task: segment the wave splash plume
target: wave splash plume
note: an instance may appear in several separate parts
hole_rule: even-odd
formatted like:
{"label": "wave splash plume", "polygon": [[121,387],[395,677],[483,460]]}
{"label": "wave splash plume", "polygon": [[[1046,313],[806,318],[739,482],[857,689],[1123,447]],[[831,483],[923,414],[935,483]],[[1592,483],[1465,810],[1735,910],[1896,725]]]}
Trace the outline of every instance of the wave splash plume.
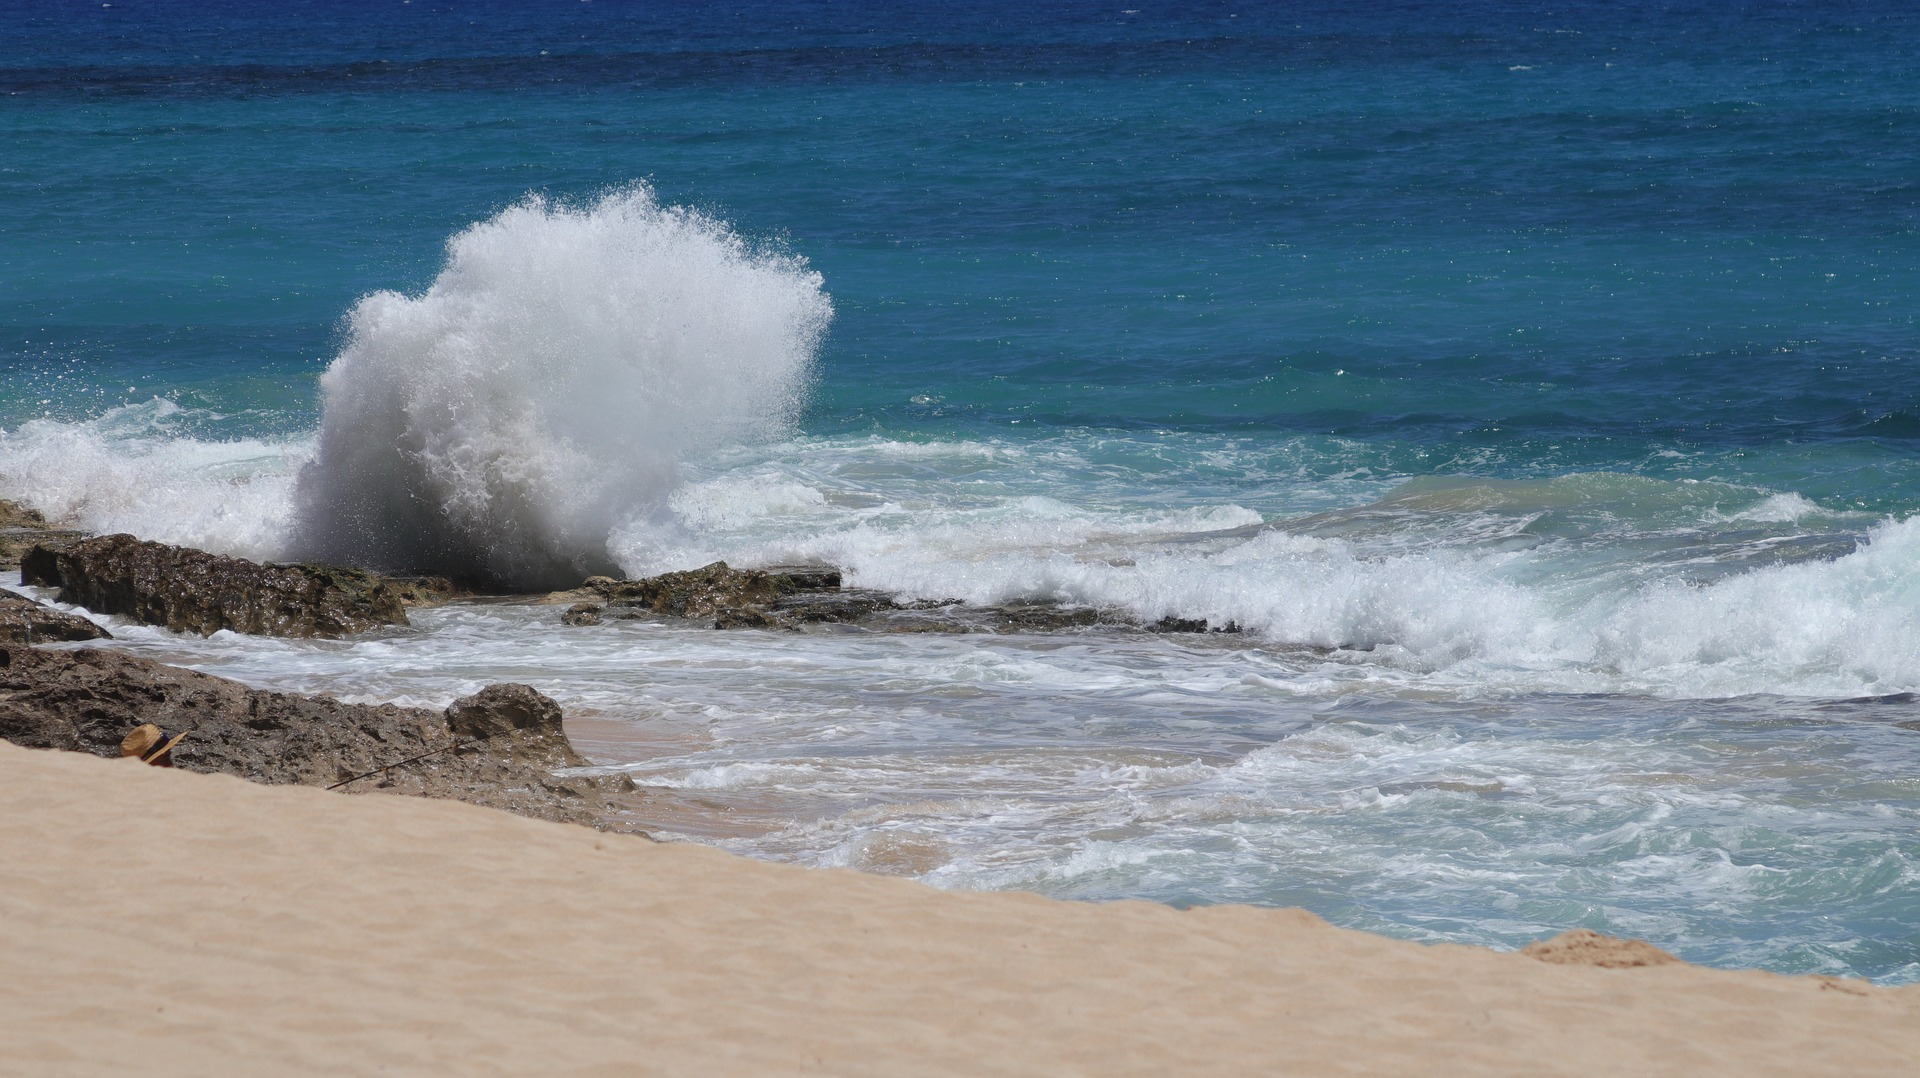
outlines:
{"label": "wave splash plume", "polygon": [[577,207],[534,196],[451,237],[445,266],[430,288],[416,297],[385,290],[363,297],[349,314],[349,341],[320,380],[323,414],[315,458],[300,474],[295,494],[293,545],[299,557],[476,578],[523,589],[571,585],[588,573],[618,571],[606,543],[613,528],[658,506],[676,484],[680,455],[784,431],[798,411],[832,308],[821,278],[801,258],[756,249],[711,216],[659,204],[651,190],[638,184]]}

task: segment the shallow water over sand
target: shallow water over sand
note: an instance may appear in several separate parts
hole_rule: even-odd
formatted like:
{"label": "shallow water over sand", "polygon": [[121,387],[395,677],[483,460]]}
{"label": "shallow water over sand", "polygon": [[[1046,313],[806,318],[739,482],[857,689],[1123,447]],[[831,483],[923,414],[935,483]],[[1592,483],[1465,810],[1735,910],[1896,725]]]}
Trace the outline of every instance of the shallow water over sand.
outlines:
{"label": "shallow water over sand", "polygon": [[642,811],[659,832],[766,858],[908,875],[948,888],[1021,888],[1071,898],[1147,897],[1178,904],[1229,902],[1303,906],[1339,924],[1410,938],[1513,946],[1573,924],[1648,939],[1695,962],[1871,976],[1888,984],[1920,980],[1911,895],[1920,877],[1920,704],[1909,698],[1825,702],[1767,697],[1698,701],[1620,695],[1464,694],[1355,677],[1356,657],[1276,648],[1245,639],[1100,632],[1043,636],[726,632],[653,622],[563,628],[555,606],[488,601],[413,612],[417,631],[347,642],[264,641],[221,634],[204,641],[113,622],[121,647],[263,686],[437,706],[490,680],[525,680],[563,702],[578,746],[605,769],[625,771],[648,792]]}

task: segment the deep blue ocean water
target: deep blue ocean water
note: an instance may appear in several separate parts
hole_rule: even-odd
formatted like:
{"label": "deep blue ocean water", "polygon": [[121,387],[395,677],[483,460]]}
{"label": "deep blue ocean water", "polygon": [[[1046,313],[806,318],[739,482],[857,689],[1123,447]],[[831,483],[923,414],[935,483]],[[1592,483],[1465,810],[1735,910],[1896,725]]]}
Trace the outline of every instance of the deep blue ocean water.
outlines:
{"label": "deep blue ocean water", "polygon": [[[490,674],[434,650],[444,635],[615,728],[596,757],[760,822],[685,833],[757,854],[1076,896],[1291,903],[1376,931],[1510,946],[1572,923],[1637,934],[1703,962],[1920,978],[1920,526],[1905,523],[1920,502],[1920,14],[1874,3],[731,4],[547,3],[9,3],[0,18],[0,492],[86,524],[267,557],[338,551],[549,581],[527,565],[655,571],[711,560],[833,560],[865,584],[984,602],[1032,595],[1242,625],[1235,639],[919,642],[719,637],[664,625],[538,662],[552,627],[453,611],[418,639],[338,653],[124,634],[131,645],[266,683],[439,700]],[[378,534],[391,492],[412,499],[442,473],[420,548]],[[384,492],[347,449],[413,454]],[[314,512],[373,505],[355,535],[320,534]],[[314,458],[339,481],[303,494],[294,476]],[[733,683],[748,662],[786,671],[747,688]],[[325,435],[319,377],[336,363]]]}

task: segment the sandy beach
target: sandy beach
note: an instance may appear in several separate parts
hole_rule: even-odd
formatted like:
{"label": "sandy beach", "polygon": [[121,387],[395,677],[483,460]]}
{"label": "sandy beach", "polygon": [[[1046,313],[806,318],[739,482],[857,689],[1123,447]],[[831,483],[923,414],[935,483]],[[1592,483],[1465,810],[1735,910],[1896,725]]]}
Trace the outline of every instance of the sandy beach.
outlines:
{"label": "sandy beach", "polygon": [[1146,902],[1074,904],[1017,894],[951,894],[905,880],[755,862],[705,848],[600,833],[453,802],[386,796],[353,797],[0,744],[6,834],[0,879],[0,1058],[20,1074],[500,1073],[835,1074],[1909,1074],[1920,1048],[1920,990],[1669,964],[1623,970],[1559,964],[1467,947],[1414,945],[1335,928],[1304,912],[1229,906],[1180,911]]}

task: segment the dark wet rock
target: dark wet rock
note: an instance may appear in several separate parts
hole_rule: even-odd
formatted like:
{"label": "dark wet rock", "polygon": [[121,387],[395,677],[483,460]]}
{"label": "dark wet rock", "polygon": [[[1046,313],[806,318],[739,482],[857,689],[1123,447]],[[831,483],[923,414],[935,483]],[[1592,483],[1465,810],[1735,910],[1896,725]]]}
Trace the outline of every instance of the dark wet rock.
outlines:
{"label": "dark wet rock", "polygon": [[580,602],[572,605],[561,616],[562,624],[574,626],[588,626],[600,624],[604,611],[604,607],[590,602]]}
{"label": "dark wet rock", "polygon": [[[565,743],[562,727],[562,712],[557,703],[527,685],[512,683],[489,685],[476,694],[455,700],[445,712],[447,725],[455,734],[486,740],[509,735],[529,734]],[[586,761],[577,760],[565,766],[583,766]]]}
{"label": "dark wet rock", "polygon": [[361,570],[318,565],[263,564],[187,548],[142,541],[128,534],[88,538],[61,547],[35,545],[22,561],[22,582],[58,588],[60,601],[178,631],[191,631],[206,635],[222,629],[251,634],[298,637],[341,637],[383,626],[408,624],[400,597],[376,575]]}
{"label": "dark wet rock", "polygon": [[843,574],[840,569],[828,566],[774,566],[760,570],[776,580],[781,587],[789,592],[812,591],[829,591],[842,589],[844,585]]}
{"label": "dark wet rock", "polygon": [[883,619],[879,616],[903,609],[905,605],[885,593],[867,589],[852,589],[831,585],[820,589],[787,591],[765,608],[751,612],[735,611],[732,618],[717,618],[715,628],[779,628],[798,629],[821,624],[860,624],[874,627]]}
{"label": "dark wet rock", "polygon": [[1193,619],[1168,616],[1146,626],[1147,631],[1159,633],[1240,633],[1242,630],[1236,622],[1229,622],[1222,626],[1215,627],[1206,619]]}
{"label": "dark wet rock", "polygon": [[458,598],[468,597],[474,594],[472,590],[445,577],[392,575],[381,574],[378,578],[394,595],[405,609],[438,606]]}
{"label": "dark wet rock", "polygon": [[671,617],[702,621],[718,629],[768,629],[894,633],[1040,633],[1095,630],[1142,630],[1172,632],[1239,631],[1236,625],[1212,630],[1206,621],[1168,618],[1147,626],[1120,611],[1039,599],[975,607],[956,599],[903,600],[878,590],[842,587],[843,573],[830,567],[799,566],[738,570],[718,561],[702,568],[635,580],[593,577],[575,591],[550,594],[548,603],[574,603],[560,619],[569,625],[593,625],[603,621]]}
{"label": "dark wet rock", "polygon": [[837,569],[809,566],[740,570],[718,561],[701,568],[634,580],[619,580],[602,576],[590,577],[576,590],[548,595],[546,602],[571,604],[560,620],[568,625],[593,625],[608,620],[638,620],[664,617],[703,621],[716,628],[795,628],[811,622],[852,620],[872,610],[895,605],[882,593],[856,593],[840,590],[841,574]]}
{"label": "dark wet rock", "polygon": [[520,785],[506,776],[506,772],[540,777],[541,788],[560,799],[560,803],[588,809],[607,819],[613,806],[606,802],[606,795],[632,792],[635,786],[625,776],[561,779],[552,777],[556,770],[589,766],[589,762],[576,753],[563,731],[563,712],[557,703],[527,685],[508,683],[487,686],[477,693],[454,701],[445,712],[445,722],[454,735],[483,745],[490,760],[503,771],[495,786],[502,790]]}
{"label": "dark wet rock", "polygon": [[59,528],[48,522],[38,510],[0,498],[0,570],[18,569],[26,552],[36,545],[58,546],[85,537],[83,532]]}
{"label": "dark wet rock", "polygon": [[[866,631],[890,634],[961,634],[994,632],[995,628],[986,622],[980,612],[954,604],[930,612],[916,611],[892,611],[877,614],[864,619],[858,624],[841,627],[847,631]],[[816,629],[827,628],[823,625],[809,627]]]}
{"label": "dark wet rock", "polygon": [[992,608],[997,632],[1047,632],[1090,627],[1104,623],[1115,623],[1116,619],[1095,608],[1052,603],[1031,602],[1008,604]]}
{"label": "dark wet rock", "polygon": [[25,746],[118,757],[122,738],[144,722],[158,725],[169,736],[186,733],[169,755],[184,770],[228,774],[267,784],[337,786],[349,792],[379,791],[462,800],[544,819],[608,826],[622,818],[614,797],[633,788],[626,779],[556,777],[554,770],[587,764],[566,741],[557,704],[524,685],[492,686],[442,712],[420,708],[347,704],[328,697],[261,691],[224,679],[102,649],[48,650],[0,645],[0,737]]}
{"label": "dark wet rock", "polygon": [[900,604],[860,619],[857,624],[874,631],[890,633],[973,633],[1018,634],[1094,631],[1124,631],[1138,628],[1137,624],[1119,611],[1043,600],[976,606],[952,600]]}
{"label": "dark wet rock", "polygon": [[652,615],[702,620],[741,621],[759,628],[763,618],[770,624],[781,620],[772,616],[772,609],[781,599],[805,592],[838,589],[842,578],[838,570],[810,567],[787,569],[735,569],[720,561],[698,569],[669,573],[637,580],[616,581],[605,577],[590,578],[583,587],[603,597],[611,617]]}
{"label": "dark wet rock", "polygon": [[1204,620],[1168,616],[1150,624],[1119,610],[1067,603],[1041,598],[974,607],[957,599],[905,600],[878,590],[843,587],[841,571],[828,567],[796,566],[738,570],[720,561],[701,568],[635,580],[592,577],[576,590],[548,595],[547,603],[572,603],[560,619],[567,625],[594,625],[606,621],[671,617],[702,621],[718,629],[758,629],[890,633],[1048,633],[1094,631],[1144,631],[1164,633],[1239,633],[1237,623],[1215,626]]}
{"label": "dark wet rock", "polygon": [[8,592],[0,592],[0,642],[26,644],[80,641],[111,638],[107,631],[85,618],[63,612],[29,598]]}
{"label": "dark wet rock", "polygon": [[767,608],[754,606],[723,607],[715,613],[712,627],[716,629],[784,629],[793,627],[787,620]]}

